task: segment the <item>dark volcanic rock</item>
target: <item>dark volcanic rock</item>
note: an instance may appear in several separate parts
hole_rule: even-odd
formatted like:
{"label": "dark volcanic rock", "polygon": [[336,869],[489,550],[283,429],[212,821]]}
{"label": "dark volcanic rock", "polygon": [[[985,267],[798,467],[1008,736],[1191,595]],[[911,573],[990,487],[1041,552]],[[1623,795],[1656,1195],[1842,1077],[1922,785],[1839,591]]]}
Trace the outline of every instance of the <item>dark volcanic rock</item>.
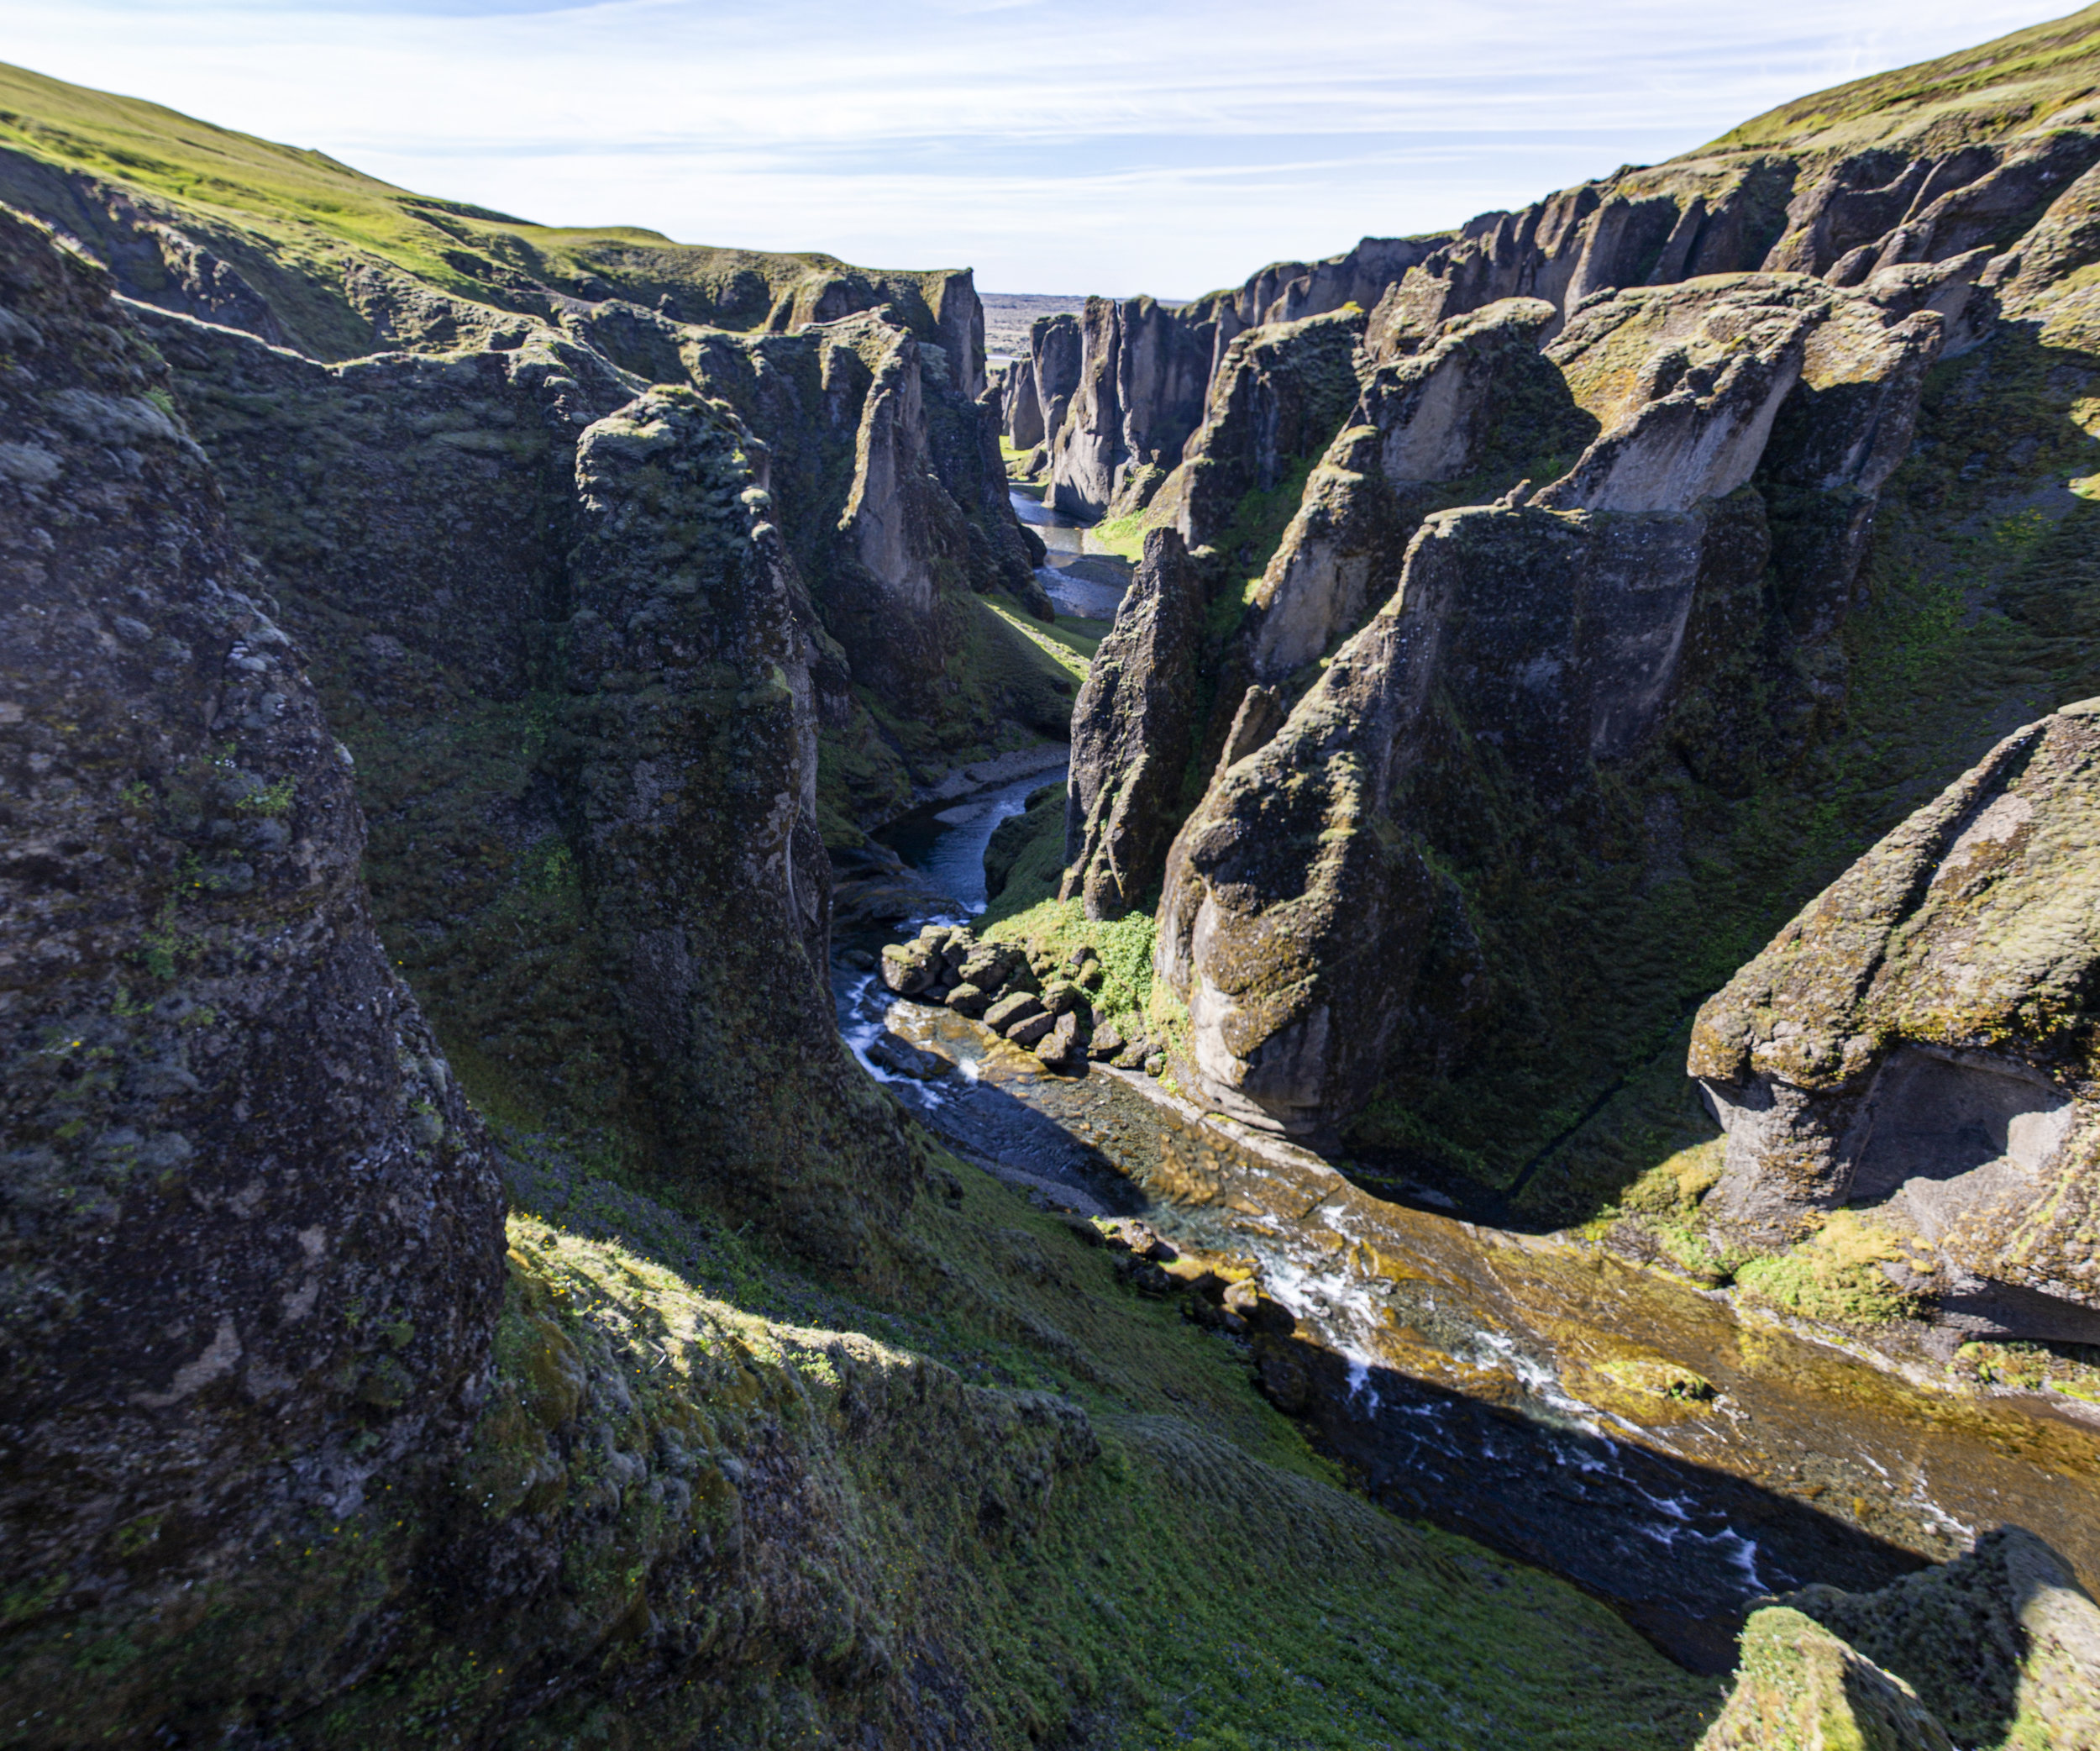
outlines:
{"label": "dark volcanic rock", "polygon": [[1003,388],[1004,428],[1010,442],[1017,450],[1028,450],[1044,442],[1046,433],[1042,404],[1037,392],[1032,360],[1017,358],[1008,369]]}
{"label": "dark volcanic rock", "polygon": [[166,369],[113,301],[107,276],[32,225],[0,211],[0,751],[7,768],[0,933],[7,1219],[0,1256],[9,1297],[0,1424],[0,1583],[24,1621],[57,1609],[186,1610],[184,1593],[230,1585],[271,1539],[355,1510],[373,1479],[407,1458],[440,1465],[456,1453],[486,1375],[501,1282],[501,1197],[480,1129],[369,921],[358,866],[365,840],[347,755],[327,732],[300,651],[259,605],[260,580],[236,549],[209,465],[175,413]]}
{"label": "dark volcanic rock", "polygon": [[1689,1063],[1730,1133],[1725,1170],[1707,1207],[1730,1229],[1762,1242],[1790,1239],[1816,1213],[1845,1204],[1872,1212],[1905,1286],[1933,1296],[1939,1320],[1960,1330],[2092,1343],[2100,1338],[2100,1280],[2090,1240],[2100,1187],[2100,1046],[2087,995],[2100,969],[2094,838],[2100,827],[2100,702],[2088,702],[2019,732],[1856,863],[1700,1010]]}
{"label": "dark volcanic rock", "polygon": [[1050,397],[1044,397],[1052,450],[1048,501],[1067,514],[1092,520],[1109,513],[1136,470],[1164,471],[1176,464],[1200,417],[1211,363],[1210,350],[1179,313],[1144,297],[1120,302],[1090,297],[1079,322],[1080,371],[1068,409],[1057,426],[1049,425]]}
{"label": "dark volcanic rock", "polygon": [[829,869],[815,818],[816,716],[784,543],[764,513],[767,483],[751,460],[764,455],[732,413],[686,389],[656,390],[585,432],[576,459],[581,518],[565,650],[564,781],[576,802],[583,889],[622,997],[622,1018],[638,1106],[653,1117],[662,1172],[675,1180],[704,1181],[715,1202],[746,1208],[811,1249],[850,1258],[867,1211],[901,1206],[910,1160],[892,1113],[840,1048],[827,993]]}
{"label": "dark volcanic rock", "polygon": [[1407,544],[1423,517],[1478,478],[1480,497],[1492,497],[1517,482],[1516,469],[1559,448],[1578,452],[1596,427],[1575,403],[1560,373],[1537,353],[1538,339],[1554,312],[1538,300],[1511,300],[1452,320],[1420,354],[1378,365],[1370,373],[1352,422],[1335,439],[1310,477],[1301,503],[1252,595],[1242,634],[1247,666],[1261,681],[1281,682],[1357,628],[1398,582]]}
{"label": "dark volcanic rock", "polygon": [[1226,535],[1241,500],[1250,492],[1273,490],[1299,464],[1325,450],[1357,403],[1361,389],[1353,365],[1364,322],[1361,311],[1347,311],[1252,329],[1236,337],[1225,351],[1214,375],[1202,426],[1188,447],[1179,516],[1179,529],[1189,547],[1212,545]]}
{"label": "dark volcanic rock", "polygon": [[[1763,572],[1771,540],[1763,498],[1750,487],[1782,405],[1798,386],[1817,397],[1786,454],[1814,490],[1870,505],[1887,464],[1874,434],[1905,426],[1940,331],[1929,312],[1890,322],[1879,308],[1793,276],[1747,276],[1619,296],[1586,308],[1549,355],[1576,402],[1603,429],[1573,467],[1536,497],[1432,514],[1415,537],[1394,597],[1337,654],[1271,741],[1220,773],[1168,858],[1158,965],[1189,1005],[1197,1066],[1210,1096],[1249,1121],[1314,1132],[1347,1117],[1390,1075],[1435,1075],[1524,970],[1499,959],[1490,921],[1473,916],[1451,863],[1479,861],[1482,847],[1455,824],[1474,798],[1494,793],[1551,817],[1651,745],[1686,691],[1764,640]],[[1465,350],[1431,360],[1413,416],[1394,422],[1399,447],[1433,456],[1463,434],[1464,420],[1438,413],[1425,432],[1424,407],[1464,411]],[[1325,613],[1273,665],[1313,654]],[[1354,439],[1368,468],[1373,438]]]}
{"label": "dark volcanic rock", "polygon": [[1173,828],[1173,810],[1193,749],[1196,707],[1196,665],[1204,606],[1202,581],[1177,533],[1162,529],[1147,535],[1144,557],[1113,627],[1096,652],[1073,717],[1063,898],[1082,897],[1089,918],[1120,918],[1158,881]]}

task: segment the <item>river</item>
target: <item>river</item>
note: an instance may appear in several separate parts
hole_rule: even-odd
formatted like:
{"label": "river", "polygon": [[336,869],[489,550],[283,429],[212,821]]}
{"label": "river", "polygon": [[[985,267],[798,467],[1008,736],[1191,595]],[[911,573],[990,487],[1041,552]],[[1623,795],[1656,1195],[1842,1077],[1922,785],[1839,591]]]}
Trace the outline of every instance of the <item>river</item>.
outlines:
{"label": "river", "polygon": [[[1619,1259],[1597,1244],[1498,1230],[1373,1196],[1328,1159],[1176,1099],[1142,1075],[1095,1067],[1079,1080],[1047,1075],[1037,1059],[953,1012],[890,999],[872,976],[841,962],[834,982],[842,1032],[867,1068],[967,1156],[1050,1202],[1088,1214],[1139,1214],[1170,1243],[1257,1265],[1263,1286],[1298,1322],[1288,1342],[1268,1347],[1268,1384],[1377,1499],[1557,1573],[1610,1604],[1659,1647],[1695,1671],[1728,1670],[1744,1611],[1759,1596],[1819,1580],[1858,1591],[1960,1552],[1981,1530],[2016,1522],[2048,1539],[2092,1586],[2100,1569],[2100,1412],[2054,1394],[1953,1388],[1928,1365],[1893,1362],[1834,1333]],[[1051,775],[1040,774],[889,828],[884,838],[953,897],[952,920],[984,910],[982,853],[994,826]],[[954,1068],[927,1080],[892,1073],[867,1054],[885,1030],[944,1059]]]}

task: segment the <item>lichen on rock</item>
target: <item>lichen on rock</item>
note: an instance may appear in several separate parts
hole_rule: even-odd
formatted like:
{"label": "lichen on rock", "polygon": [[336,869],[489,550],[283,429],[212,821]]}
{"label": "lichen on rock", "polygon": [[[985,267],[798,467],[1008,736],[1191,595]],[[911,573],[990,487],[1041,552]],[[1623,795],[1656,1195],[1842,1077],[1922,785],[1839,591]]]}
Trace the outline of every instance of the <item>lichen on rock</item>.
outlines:
{"label": "lichen on rock", "polygon": [[2084,992],[2100,952],[2092,884],[2100,750],[2100,708],[2088,701],[2019,731],[1860,860],[1699,1012],[1688,1063],[1730,1133],[1726,1167],[1707,1208],[1724,1228],[1768,1244],[1794,1238],[1814,1213],[1848,1203],[1873,1210],[1908,1248],[1888,1268],[1899,1285],[1930,1297],[1937,1320],[1961,1331],[2090,1341],[2100,1327],[2090,1235],[2096,1164],[2095,1049]]}

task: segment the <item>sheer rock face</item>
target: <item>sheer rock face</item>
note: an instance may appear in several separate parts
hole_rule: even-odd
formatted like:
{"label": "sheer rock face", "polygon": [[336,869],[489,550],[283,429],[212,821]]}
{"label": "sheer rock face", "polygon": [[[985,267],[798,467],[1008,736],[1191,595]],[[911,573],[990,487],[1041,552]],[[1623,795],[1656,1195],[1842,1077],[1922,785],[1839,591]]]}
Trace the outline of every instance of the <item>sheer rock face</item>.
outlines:
{"label": "sheer rock face", "polygon": [[[1371,371],[1351,425],[1337,434],[1310,476],[1301,503],[1252,597],[1245,632],[1250,670],[1261,681],[1278,681],[1321,655],[1336,639],[1356,628],[1398,581],[1405,547],[1427,506],[1423,492],[1471,475],[1489,462],[1500,425],[1525,423],[1525,441],[1550,443],[1571,408],[1560,377],[1537,354],[1536,338],[1555,313],[1537,300],[1515,300],[1453,319],[1421,354],[1378,365]],[[1515,482],[1498,478],[1487,486],[1490,494]]]}
{"label": "sheer rock face", "polygon": [[1226,350],[1213,378],[1202,424],[1188,445],[1179,519],[1183,540],[1190,547],[1212,545],[1226,537],[1240,501],[1249,492],[1273,491],[1303,459],[1320,455],[1347,419],[1361,392],[1354,363],[1364,321],[1360,313],[1343,312],[1253,329],[1241,334]]}
{"label": "sheer rock face", "polygon": [[240,329],[328,361],[364,356],[391,346],[442,350],[579,318],[776,334],[879,310],[940,351],[947,380],[969,401],[985,390],[983,312],[969,271],[915,273],[859,269],[827,257],[690,247],[631,232],[573,250],[578,237],[407,193],[335,166],[348,211],[378,209],[415,231],[438,210],[455,248],[445,259],[452,291],[440,291],[389,256],[386,239],[348,241],[323,224],[299,234],[265,216],[251,227],[223,208],[204,208],[11,147],[0,148],[0,197],[52,224],[105,264],[121,294],[166,311]]}
{"label": "sheer rock face", "polygon": [[1018,358],[1009,366],[1002,387],[1002,411],[1004,429],[1011,444],[1017,450],[1031,450],[1045,441],[1045,427],[1042,405],[1037,392],[1032,360]]}
{"label": "sheer rock face", "polygon": [[655,390],[584,432],[576,458],[579,527],[562,680],[569,697],[562,774],[577,810],[583,885],[620,997],[637,1104],[650,1115],[666,1178],[707,1185],[711,1202],[751,1212],[808,1249],[852,1259],[868,1212],[896,1209],[908,1196],[909,1156],[890,1106],[859,1075],[840,1046],[827,996],[829,869],[815,818],[816,714],[790,560],[768,511],[764,450],[729,408],[685,390]]}
{"label": "sheer rock face", "polygon": [[1031,324],[1031,365],[1038,401],[1042,431],[1037,443],[1048,443],[1062,428],[1084,374],[1084,346],[1079,317],[1068,312],[1037,318]]}
{"label": "sheer rock face", "polygon": [[1570,314],[1589,297],[1615,288],[1667,285],[1709,275],[1758,268],[1782,227],[1794,171],[1790,162],[1757,160],[1693,160],[1634,171],[1564,190],[1517,212],[1481,214],[1389,288],[1370,319],[1371,346],[1382,357],[1415,350],[1452,317],[1511,297],[1537,297]]}
{"label": "sheer rock face", "polygon": [[0,1497],[5,1591],[41,1608],[110,1605],[232,1573],[300,1514],[354,1512],[375,1475],[412,1453],[440,1462],[455,1448],[485,1376],[501,1280],[501,1200],[480,1128],[369,922],[358,867],[365,839],[346,754],[328,734],[299,650],[259,605],[260,582],[236,549],[208,463],[173,410],[166,369],[113,300],[106,274],[0,211],[0,744],[8,768],[0,949],[8,1321]]}
{"label": "sheer rock face", "polygon": [[2003,249],[2029,227],[2036,211],[2059,196],[2100,158],[2100,134],[2069,130],[2023,140],[1966,145],[1947,153],[1908,160],[1884,149],[1841,159],[1799,191],[1788,206],[1787,228],[1764,264],[1769,269],[1814,274],[1837,286],[1859,286],[1877,271],[1899,264],[1946,260],[1981,247]]}
{"label": "sheer rock face", "polygon": [[[1888,465],[1876,430],[1906,425],[1939,330],[1929,313],[1885,327],[1886,312],[1810,281],[1752,275],[1620,296],[1587,308],[1547,355],[1575,402],[1602,429],[1572,468],[1536,498],[1433,513],[1414,537],[1393,599],[1341,648],[1270,743],[1217,776],[1169,854],[1158,966],[1189,1004],[1197,1067],[1210,1096],[1247,1121],[1316,1133],[1357,1111],[1394,1067],[1431,1075],[1519,970],[1502,963],[1446,870],[1481,853],[1457,828],[1462,797],[1491,792],[1549,815],[1652,745],[1675,701],[1767,637],[1762,576],[1772,540],[1763,497],[1748,486],[1826,329],[1804,408],[1773,465],[1801,477],[1802,492],[1867,498]],[[1395,376],[1392,430],[1347,434],[1358,482],[1394,454],[1451,467],[1467,383],[1478,338],[1459,329]],[[1331,610],[1267,647],[1269,680],[1331,625]],[[1315,585],[1311,518],[1276,576]],[[1499,329],[1515,357],[1536,311],[1519,308]],[[1336,540],[1336,601],[1348,582]]]}
{"label": "sheer rock face", "polygon": [[1184,773],[1192,753],[1198,705],[1196,673],[1204,611],[1202,581],[1179,536],[1169,529],[1149,534],[1144,555],[1111,630],[1100,643],[1074,713],[1067,812],[1064,898],[1083,897],[1089,918],[1121,917],[1158,882]]}
{"label": "sheer rock face", "polygon": [[938,688],[972,588],[1000,581],[992,548],[940,481],[942,469],[969,491],[984,474],[987,426],[910,334],[867,316],[755,339],[719,334],[689,347],[685,367],[713,394],[667,386],[637,401],[635,381],[580,339],[535,330],[509,349],[449,356],[391,355],[328,367],[223,330],[139,311],[224,481],[234,518],[315,660],[379,827],[369,867],[376,906],[455,1056],[575,1128],[617,1127],[665,1178],[821,1256],[856,1257],[868,1219],[901,1199],[914,1171],[905,1141],[837,1048],[823,988],[829,881],[816,818],[814,733],[826,721],[852,725],[856,673],[883,674],[900,695]]}
{"label": "sheer rock face", "polygon": [[2100,834],[2100,702],[2087,702],[2020,731],[1869,852],[1700,1010],[1688,1063],[1729,1132],[1726,1167],[1711,1206],[1722,1223],[1756,1240],[1785,1240],[1821,1211],[1845,1203],[1867,1207],[1904,1245],[1899,1280],[1935,1298],[1939,1319],[1957,1329],[2089,1342],[2100,1336],[2100,1285],[2090,1234],[2100,1201],[2100,1054],[2090,1003],[2100,954],[2095,844]]}
{"label": "sheer rock face", "polygon": [[[1079,355],[1078,382],[1062,420],[1053,421],[1055,394],[1042,390],[1051,450],[1050,502],[1068,514],[1094,520],[1107,513],[1134,470],[1173,467],[1200,414],[1210,360],[1207,337],[1200,340],[1178,314],[1146,297],[1120,302],[1090,298],[1077,324]],[[1047,374],[1038,352],[1038,384],[1061,381]]]}
{"label": "sheer rock face", "polygon": [[845,567],[831,600],[848,635],[843,642],[858,656],[858,677],[895,692],[909,707],[921,706],[925,685],[942,670],[940,628],[936,619],[937,569],[942,559],[958,564],[967,544],[954,505],[931,477],[918,348],[908,335],[896,334],[875,358],[856,438],[853,480],[840,523],[858,565]]}

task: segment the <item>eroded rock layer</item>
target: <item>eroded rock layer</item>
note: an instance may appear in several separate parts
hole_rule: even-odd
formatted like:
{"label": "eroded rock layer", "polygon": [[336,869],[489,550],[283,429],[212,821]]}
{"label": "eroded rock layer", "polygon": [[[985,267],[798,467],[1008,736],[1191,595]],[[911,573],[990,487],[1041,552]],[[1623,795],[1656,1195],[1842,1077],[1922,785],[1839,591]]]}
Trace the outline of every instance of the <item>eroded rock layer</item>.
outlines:
{"label": "eroded rock layer", "polygon": [[348,755],[326,729],[302,650],[262,607],[263,581],[236,546],[209,465],[176,412],[166,368],[114,302],[106,275],[19,217],[0,210],[0,740],[8,769],[0,985],[3,985],[5,1395],[0,1411],[0,1543],[13,1615],[94,1609],[182,1615],[188,1590],[239,1589],[245,1570],[315,1517],[349,1515],[413,1455],[441,1464],[459,1454],[487,1378],[501,1284],[501,1194],[481,1128],[370,923],[359,874],[364,838]]}
{"label": "eroded rock layer", "polygon": [[[1524,954],[1467,892],[1499,878],[1481,802],[1547,820],[1579,806],[1601,772],[1656,749],[1675,709],[1777,634],[1762,586],[1773,521],[1753,476],[1814,501],[1803,520],[1867,516],[1940,336],[1936,314],[1902,317],[1794,276],[1745,276],[1617,296],[1589,306],[1535,367],[1524,365],[1539,305],[1511,306],[1501,323],[1462,323],[1420,359],[1382,371],[1256,600],[1255,674],[1276,681],[1315,658],[1390,552],[1407,487],[1472,465],[1488,393],[1528,368],[1558,372],[1568,415],[1586,416],[1598,433],[1567,472],[1528,499],[1521,485],[1500,504],[1437,513],[1419,524],[1390,601],[1338,650],[1268,745],[1220,773],[1176,843],[1162,906],[1158,966],[1189,1003],[1194,1057],[1209,1091],[1252,1120],[1312,1132],[1348,1117],[1393,1071],[1429,1075],[1521,997]],[[1839,539],[1824,579],[1797,565],[1798,594],[1845,600],[1858,546]],[[1780,410],[1799,397],[1781,443]],[[1351,536],[1367,553],[1352,576]]]}
{"label": "eroded rock layer", "polygon": [[1867,1211],[1889,1232],[1890,1271],[1903,1286],[1931,1295],[1938,1319],[1961,1330],[2092,1343],[2100,1333],[2100,1289],[2092,1237],[2100,1166],[2092,986],[2100,958],[2100,907],[2093,891],[2100,794],[2100,702],[2087,702],[2022,730],[1873,849],[1812,904],[1699,1012],[1689,1064],[1730,1133],[1726,1167],[1709,1206],[1719,1221],[1761,1242],[1788,1240],[1840,1204]]}

